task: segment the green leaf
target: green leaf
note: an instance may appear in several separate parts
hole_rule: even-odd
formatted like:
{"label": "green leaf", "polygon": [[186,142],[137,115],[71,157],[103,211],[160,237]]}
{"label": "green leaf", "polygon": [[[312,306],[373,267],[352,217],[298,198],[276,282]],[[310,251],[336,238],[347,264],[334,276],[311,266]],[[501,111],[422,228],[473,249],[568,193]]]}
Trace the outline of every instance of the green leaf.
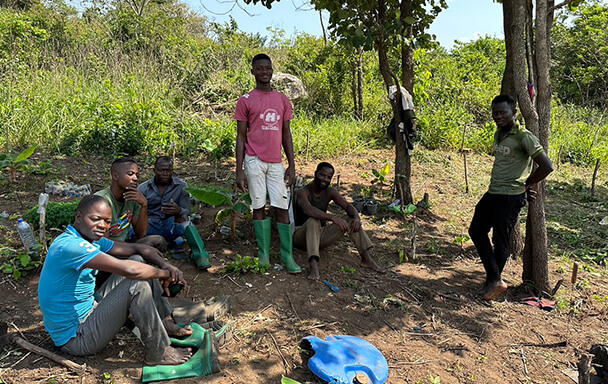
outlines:
{"label": "green leaf", "polygon": [[22,255],[18,256],[20,260],[22,266],[25,267],[30,263],[31,259],[29,255],[27,254]]}
{"label": "green leaf", "polygon": [[20,153],[14,161],[15,164],[19,163],[25,160],[31,156],[34,152],[37,146],[38,145],[34,145]]}
{"label": "green leaf", "polygon": [[18,280],[21,276],[22,275],[20,271],[16,269],[15,269],[13,273],[13,278],[16,280]]}
{"label": "green leaf", "polygon": [[381,170],[380,173],[383,176],[387,176],[389,174],[390,170],[390,164],[387,163]]}
{"label": "green leaf", "polygon": [[240,201],[233,205],[232,210],[232,211],[243,214],[246,214],[250,212],[250,206],[247,204],[243,202]]}
{"label": "green leaf", "polygon": [[210,186],[209,186],[199,188],[195,187],[191,187],[184,189],[188,192],[196,199],[210,205],[215,206],[219,206],[223,204],[232,204],[231,195],[226,191],[218,187]]}
{"label": "green leaf", "polygon": [[294,380],[284,376],[282,376],[281,383],[282,384],[299,384],[301,383]]}
{"label": "green leaf", "polygon": [[249,193],[247,193],[240,196],[239,199],[244,201],[250,205],[252,204],[252,200]]}
{"label": "green leaf", "polygon": [[413,204],[408,204],[410,205],[405,206],[402,208],[404,213],[413,213],[417,208],[417,206]]}
{"label": "green leaf", "polygon": [[14,270],[13,266],[11,264],[5,263],[2,266],[2,271],[7,274],[9,274],[13,272]]}
{"label": "green leaf", "polygon": [[217,225],[221,225],[226,218],[229,217],[232,212],[232,210],[231,208],[228,208],[221,210],[217,213],[215,218],[215,222]]}

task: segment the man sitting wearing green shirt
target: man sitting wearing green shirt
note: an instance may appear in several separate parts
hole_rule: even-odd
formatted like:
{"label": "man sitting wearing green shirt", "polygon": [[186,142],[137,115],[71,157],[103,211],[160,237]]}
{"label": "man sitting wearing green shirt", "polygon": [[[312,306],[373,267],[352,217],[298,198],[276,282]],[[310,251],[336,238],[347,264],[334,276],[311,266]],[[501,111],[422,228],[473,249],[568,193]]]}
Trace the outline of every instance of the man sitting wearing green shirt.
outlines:
{"label": "man sitting wearing green shirt", "polygon": [[[484,300],[493,300],[507,289],[507,284],[502,280],[501,275],[510,254],[510,238],[521,208],[525,205],[526,197],[530,201],[534,201],[537,193],[532,187],[547,177],[553,170],[553,165],[536,137],[529,131],[519,125],[516,118],[516,101],[508,95],[499,95],[492,100],[492,116],[497,126],[494,138],[495,161],[492,170],[489,189],[478,203],[469,230],[469,234],[477,249],[486,272],[486,282],[476,294]],[[493,231],[492,244],[488,236],[491,228]],[[534,162],[538,166],[533,172]]]}
{"label": "man sitting wearing green shirt", "polygon": [[[107,200],[111,208],[111,224],[107,235],[110,240],[124,242],[128,240],[130,230],[132,227],[139,243],[143,243],[151,246],[164,253],[167,249],[167,244],[163,237],[159,235],[147,236],[148,224],[147,211],[148,201],[138,189],[139,168],[133,159],[125,158],[117,158],[110,166],[112,181],[111,186],[95,193]],[[96,277],[98,287],[105,282],[110,274],[102,270]]]}
{"label": "man sitting wearing green shirt", "polygon": [[161,236],[157,235],[147,236],[148,226],[148,201],[141,191],[138,190],[138,184],[139,170],[135,161],[128,158],[119,158],[114,160],[111,166],[111,173],[112,181],[111,186],[94,194],[104,197],[108,202],[112,211],[112,220],[109,232],[109,239],[115,241],[128,241],[130,229],[132,228],[139,243],[145,243],[158,249],[162,252],[166,252],[166,242]]}

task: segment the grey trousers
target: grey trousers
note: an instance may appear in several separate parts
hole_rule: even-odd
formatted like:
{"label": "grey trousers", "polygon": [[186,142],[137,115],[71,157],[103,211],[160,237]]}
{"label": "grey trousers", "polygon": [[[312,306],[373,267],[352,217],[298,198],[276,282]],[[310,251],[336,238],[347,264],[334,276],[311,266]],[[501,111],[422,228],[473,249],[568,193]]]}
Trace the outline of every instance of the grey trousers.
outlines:
{"label": "grey trousers", "polygon": [[[319,251],[337,242],[345,234],[336,224],[330,224],[323,227],[318,219],[310,218],[301,226],[297,227],[293,235],[293,242],[296,246],[307,250],[308,257],[319,257]],[[361,228],[358,232],[353,233],[349,231],[348,235],[357,248],[360,255],[374,246],[365,231]],[[352,219],[349,217],[346,219],[350,226]]]}
{"label": "grey trousers", "polygon": [[[170,341],[162,321],[172,313],[172,309],[167,299],[161,296],[162,288],[158,280],[139,281],[127,279],[117,275],[112,275],[97,292],[102,298],[80,325],[77,331],[77,335],[60,348],[63,352],[78,356],[91,355],[102,350],[117,334],[129,316],[140,330],[141,338],[146,350],[145,360],[150,361],[160,361],[166,347],[170,345]],[[139,257],[130,259],[139,261],[144,259]]]}

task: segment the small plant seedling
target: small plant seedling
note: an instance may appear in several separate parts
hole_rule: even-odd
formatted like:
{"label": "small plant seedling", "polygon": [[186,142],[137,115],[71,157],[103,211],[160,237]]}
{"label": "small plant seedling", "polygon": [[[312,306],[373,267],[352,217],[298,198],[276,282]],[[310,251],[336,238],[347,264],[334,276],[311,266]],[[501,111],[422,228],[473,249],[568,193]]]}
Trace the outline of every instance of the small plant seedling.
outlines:
{"label": "small plant seedling", "polygon": [[399,250],[399,264],[403,264],[405,262],[409,261],[409,258],[407,254],[403,248]]}
{"label": "small plant seedling", "polygon": [[191,187],[184,189],[198,200],[213,206],[229,205],[229,208],[223,209],[216,214],[215,220],[215,224],[219,226],[230,216],[231,237],[235,238],[237,233],[236,229],[237,213],[248,217],[251,213],[251,199],[248,193],[240,195],[234,199],[230,191],[224,188],[212,185],[200,187]]}
{"label": "small plant seedling", "polygon": [[244,274],[250,272],[256,274],[264,274],[267,270],[268,266],[258,264],[260,259],[249,256],[245,256],[237,255],[237,259],[233,262],[222,269],[219,273],[227,273]]}
{"label": "small plant seedling", "polygon": [[37,146],[35,145],[28,148],[17,155],[7,154],[0,154],[0,171],[7,169],[11,176],[11,182],[15,183],[17,182],[16,177],[18,171],[23,171],[27,170],[30,163],[28,159],[34,152]]}
{"label": "small plant seedling", "polygon": [[100,384],[114,384],[114,381],[110,373],[106,372],[104,372],[103,375],[103,381],[100,382]]}
{"label": "small plant seedling", "polygon": [[354,274],[356,271],[357,270],[353,267],[347,267],[341,266],[340,269],[341,272],[344,273]]}
{"label": "small plant seedling", "polygon": [[469,236],[465,235],[460,235],[462,236],[456,236],[453,241],[453,243],[459,245],[460,247],[461,252],[463,251],[464,243],[465,243],[470,240],[471,240]]}
{"label": "small plant seedling", "polygon": [[6,255],[4,263],[0,267],[0,269],[3,273],[12,275],[15,280],[17,280],[30,271],[38,268],[41,264],[39,257],[36,253],[28,251],[23,251],[17,254],[12,248],[3,248],[0,253]]}

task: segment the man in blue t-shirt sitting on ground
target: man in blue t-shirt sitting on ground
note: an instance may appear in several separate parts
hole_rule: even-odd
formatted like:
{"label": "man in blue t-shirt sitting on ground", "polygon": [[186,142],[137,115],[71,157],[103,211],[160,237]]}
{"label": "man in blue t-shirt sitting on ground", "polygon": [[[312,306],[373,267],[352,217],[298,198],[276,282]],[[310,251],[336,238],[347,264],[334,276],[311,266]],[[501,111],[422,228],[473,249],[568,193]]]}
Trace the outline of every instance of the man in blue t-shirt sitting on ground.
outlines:
{"label": "man in blue t-shirt sitting on ground", "polygon": [[[127,243],[110,240],[104,237],[112,223],[112,209],[104,197],[92,195],[84,198],[78,205],[74,223],[51,243],[41,274],[38,293],[45,326],[56,346],[66,353],[81,356],[95,354],[104,348],[116,335],[129,316],[140,330],[141,338],[146,350],[144,362],[150,365],[164,364],[175,365],[186,362],[192,355],[190,348],[174,348],[170,346],[169,336],[185,336],[192,333],[191,329],[178,327],[172,320],[172,309],[166,298],[160,295],[164,292],[168,294],[169,283],[185,283],[183,273],[164,259],[157,249],[141,243]],[[95,276],[99,270],[113,274],[95,293]],[[143,263],[143,257],[134,255],[142,255],[151,265]],[[94,295],[102,298],[95,303]],[[126,260],[117,258],[131,257]]]}

